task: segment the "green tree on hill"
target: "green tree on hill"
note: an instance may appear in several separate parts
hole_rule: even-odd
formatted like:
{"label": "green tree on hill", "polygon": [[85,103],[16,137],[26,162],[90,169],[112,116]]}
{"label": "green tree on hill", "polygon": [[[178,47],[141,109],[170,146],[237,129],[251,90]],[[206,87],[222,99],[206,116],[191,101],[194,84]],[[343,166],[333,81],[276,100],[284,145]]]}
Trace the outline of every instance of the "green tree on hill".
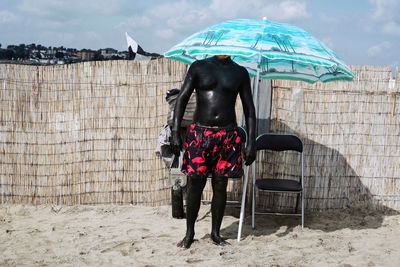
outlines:
{"label": "green tree on hill", "polygon": [[63,56],[65,56],[63,52],[56,52],[55,55],[56,58],[61,59],[65,57]]}
{"label": "green tree on hill", "polygon": [[21,45],[17,46],[14,52],[15,52],[15,58],[18,59],[27,59],[29,56],[29,54],[27,50],[26,49],[26,45],[24,44],[19,44]]}

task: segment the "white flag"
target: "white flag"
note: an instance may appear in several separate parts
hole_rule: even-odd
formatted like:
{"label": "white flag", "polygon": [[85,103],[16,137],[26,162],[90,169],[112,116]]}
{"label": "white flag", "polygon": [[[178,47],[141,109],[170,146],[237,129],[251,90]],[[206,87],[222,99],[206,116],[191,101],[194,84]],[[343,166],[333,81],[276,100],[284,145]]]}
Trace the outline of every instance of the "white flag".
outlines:
{"label": "white flag", "polygon": [[137,53],[138,47],[138,43],[128,35],[127,31],[125,34],[126,34],[127,46],[129,50],[129,46],[130,46],[133,52],[136,53]]}

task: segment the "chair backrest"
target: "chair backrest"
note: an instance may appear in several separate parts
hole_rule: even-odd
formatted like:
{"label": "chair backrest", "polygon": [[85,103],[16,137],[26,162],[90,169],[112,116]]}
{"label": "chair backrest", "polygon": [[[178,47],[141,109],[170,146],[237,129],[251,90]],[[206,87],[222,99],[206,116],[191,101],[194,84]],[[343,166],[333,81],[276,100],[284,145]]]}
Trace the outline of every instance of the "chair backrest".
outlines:
{"label": "chair backrest", "polygon": [[258,136],[256,140],[256,149],[259,150],[263,150],[265,149],[277,151],[283,151],[290,150],[297,151],[301,153],[303,152],[303,144],[302,142],[297,136],[288,134],[263,134],[259,136]]}

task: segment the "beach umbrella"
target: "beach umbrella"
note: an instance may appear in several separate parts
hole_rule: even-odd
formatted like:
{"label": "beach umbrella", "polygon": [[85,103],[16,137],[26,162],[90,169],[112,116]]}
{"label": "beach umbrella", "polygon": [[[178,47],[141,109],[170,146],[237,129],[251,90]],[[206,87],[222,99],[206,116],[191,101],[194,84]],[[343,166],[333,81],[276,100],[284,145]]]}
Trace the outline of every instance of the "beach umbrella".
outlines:
{"label": "beach umbrella", "polygon": [[257,76],[267,79],[299,80],[313,83],[319,80],[323,82],[338,80],[352,80],[354,75],[346,65],[335,53],[316,38],[299,27],[288,24],[275,22],[265,19],[260,20],[248,19],[234,19],[213,25],[193,34],[167,51],[163,56],[190,64],[197,60],[217,55],[230,55],[235,62],[246,67],[251,76]]}
{"label": "beach umbrella", "polygon": [[[301,28],[288,24],[271,21],[264,18],[259,20],[253,19],[237,19],[225,21],[208,27],[193,34],[174,46],[168,51],[163,56],[190,64],[197,60],[217,55],[230,55],[235,62],[247,68],[250,76],[256,77],[253,87],[253,96],[256,101],[259,94],[259,78],[270,79],[298,80],[313,83],[317,81],[327,82],[338,80],[352,80],[354,76],[352,72],[340,58],[320,41]],[[254,102],[258,113],[258,101]]]}

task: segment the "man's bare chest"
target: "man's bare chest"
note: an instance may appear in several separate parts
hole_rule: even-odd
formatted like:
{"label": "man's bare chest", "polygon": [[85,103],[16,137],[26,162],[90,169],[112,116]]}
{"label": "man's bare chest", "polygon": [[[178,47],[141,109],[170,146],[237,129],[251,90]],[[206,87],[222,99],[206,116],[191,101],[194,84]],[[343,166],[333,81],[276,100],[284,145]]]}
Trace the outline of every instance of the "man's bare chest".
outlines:
{"label": "man's bare chest", "polygon": [[240,77],[240,73],[234,69],[225,68],[213,68],[211,67],[202,71],[198,73],[197,78],[197,84],[196,89],[201,90],[227,90],[237,92],[242,82]]}

